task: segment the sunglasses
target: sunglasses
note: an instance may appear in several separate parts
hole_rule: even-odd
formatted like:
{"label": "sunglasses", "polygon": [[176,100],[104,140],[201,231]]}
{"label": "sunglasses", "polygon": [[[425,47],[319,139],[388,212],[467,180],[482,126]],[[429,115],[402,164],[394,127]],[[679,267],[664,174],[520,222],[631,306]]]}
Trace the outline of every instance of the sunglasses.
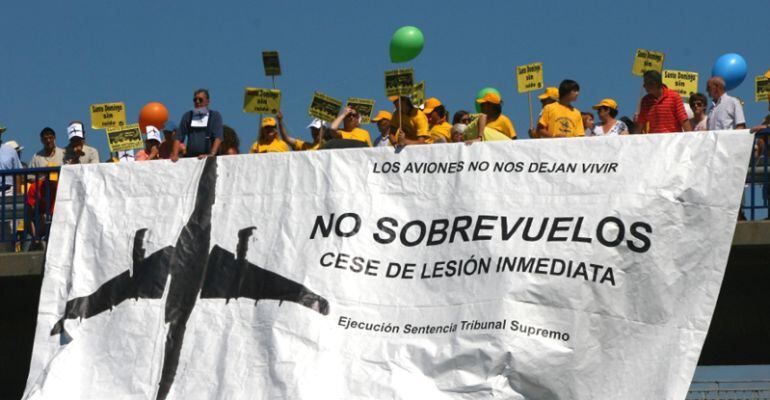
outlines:
{"label": "sunglasses", "polygon": [[694,103],[690,105],[694,108],[695,107],[703,107],[706,105],[702,102],[694,102]]}
{"label": "sunglasses", "polygon": [[197,104],[198,103],[203,103],[205,100],[205,98],[201,97],[194,97],[193,102]]}

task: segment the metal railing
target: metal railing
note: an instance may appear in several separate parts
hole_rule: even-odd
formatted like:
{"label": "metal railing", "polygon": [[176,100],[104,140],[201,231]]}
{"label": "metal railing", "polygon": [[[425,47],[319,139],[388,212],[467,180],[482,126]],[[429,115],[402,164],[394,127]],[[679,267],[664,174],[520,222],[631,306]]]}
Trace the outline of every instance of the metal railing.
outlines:
{"label": "metal railing", "polygon": [[52,217],[58,184],[59,167],[36,168],[5,170],[0,170],[0,251],[19,251],[44,249],[48,234]]}
{"label": "metal railing", "polygon": [[770,146],[770,129],[765,129],[755,133],[754,146],[748,171],[746,181],[747,190],[745,191],[742,203],[743,210],[748,220],[762,219],[763,215],[766,219],[770,208],[768,205],[768,190],[770,190],[770,171],[768,153]]}
{"label": "metal railing", "polygon": [[[53,211],[60,167],[0,170],[0,251],[20,251],[43,248],[47,238]],[[766,218],[770,209],[768,202],[768,193],[770,189],[770,128],[756,133],[749,169],[746,179],[746,188],[742,202],[742,211],[749,220]]]}
{"label": "metal railing", "polygon": [[723,381],[693,381],[687,395],[686,400],[770,400],[770,380],[727,380]]}

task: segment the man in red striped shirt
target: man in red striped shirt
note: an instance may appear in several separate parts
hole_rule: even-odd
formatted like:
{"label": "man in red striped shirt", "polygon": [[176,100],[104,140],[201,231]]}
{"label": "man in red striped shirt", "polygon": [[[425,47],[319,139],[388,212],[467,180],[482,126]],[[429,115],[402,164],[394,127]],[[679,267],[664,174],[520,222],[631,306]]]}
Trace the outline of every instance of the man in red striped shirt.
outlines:
{"label": "man in red striped shirt", "polygon": [[648,94],[642,98],[639,114],[637,118],[636,133],[665,133],[674,132],[691,131],[692,127],[685,111],[681,97],[678,93],[667,88],[662,82],[662,78],[659,72],[650,70],[644,73],[643,79],[644,83],[643,85]]}

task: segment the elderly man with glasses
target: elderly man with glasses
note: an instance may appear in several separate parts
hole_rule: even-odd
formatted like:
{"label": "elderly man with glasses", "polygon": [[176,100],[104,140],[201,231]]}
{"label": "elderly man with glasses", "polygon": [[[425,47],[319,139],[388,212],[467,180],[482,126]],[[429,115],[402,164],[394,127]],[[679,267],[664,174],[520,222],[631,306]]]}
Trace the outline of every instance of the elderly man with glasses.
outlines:
{"label": "elderly man with glasses", "polygon": [[223,139],[223,120],[221,114],[214,110],[208,108],[210,100],[208,89],[198,89],[193,95],[194,109],[186,112],[182,117],[179,126],[179,140],[186,144],[186,157],[194,157],[203,158],[216,155]]}
{"label": "elderly man with glasses", "polygon": [[738,99],[727,94],[723,78],[716,76],[711,78],[707,82],[707,90],[713,101],[708,114],[708,130],[723,130],[746,129],[746,123],[742,105]]}

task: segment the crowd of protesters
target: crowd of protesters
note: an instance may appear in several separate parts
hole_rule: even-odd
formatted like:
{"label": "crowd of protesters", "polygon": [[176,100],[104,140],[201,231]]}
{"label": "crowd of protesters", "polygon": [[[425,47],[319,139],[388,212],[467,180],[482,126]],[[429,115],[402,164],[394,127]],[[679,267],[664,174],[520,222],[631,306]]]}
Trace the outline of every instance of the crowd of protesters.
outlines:
{"label": "crowd of protesters", "polygon": [[[304,151],[343,147],[402,146],[444,143],[507,140],[518,139],[513,122],[503,113],[503,99],[495,93],[488,93],[476,100],[481,112],[476,115],[463,110],[455,112],[450,124],[450,112],[438,98],[429,98],[421,105],[414,104],[409,96],[394,96],[389,98],[393,105],[392,109],[378,111],[371,119],[377,130],[374,136],[361,126],[362,117],[354,108],[344,108],[336,119],[330,122],[314,119],[307,125],[313,142],[296,139],[287,129],[280,111],[273,117],[262,118],[256,141],[249,148],[249,153]],[[647,71],[642,80],[646,93],[632,117],[619,117],[620,108],[614,99],[604,98],[592,107],[596,114],[580,111],[573,105],[580,93],[579,83],[569,79],[562,81],[558,88],[549,86],[539,97],[542,108],[534,126],[527,132],[532,139],[739,129],[747,126],[740,100],[726,93],[724,80],[716,76],[708,80],[707,88],[710,104],[706,95],[696,92],[683,102],[681,95],[663,85],[661,74],[655,71]],[[170,119],[163,127],[147,127],[145,147],[137,152],[108,157],[107,161],[115,162],[127,158],[137,161],[168,159],[175,161],[182,157],[206,157],[239,153],[239,135],[227,125],[219,112],[210,108],[210,94],[205,88],[194,92],[192,109],[184,113],[177,124]],[[39,133],[43,148],[31,157],[28,167],[42,167],[101,162],[97,150],[87,144],[84,123],[75,120],[67,126],[67,147],[57,148],[55,130],[47,126]],[[20,158],[21,147],[11,140],[0,151],[0,170],[24,168]],[[12,184],[3,180],[3,190],[7,190]],[[762,124],[752,130],[762,129]]]}
{"label": "crowd of protesters", "polygon": [[[353,108],[344,108],[336,119],[328,123],[314,118],[307,126],[313,139],[311,143],[293,137],[287,129],[280,111],[273,117],[263,117],[256,140],[249,148],[249,153],[304,151],[350,147],[397,147],[455,142],[500,141],[518,139],[513,122],[503,113],[503,99],[496,93],[487,93],[476,101],[481,112],[477,114],[462,110],[456,111],[449,123],[449,110],[438,98],[429,98],[421,105],[414,104],[409,96],[394,96],[389,98],[393,106],[391,110],[380,110],[371,119],[377,130],[373,141],[370,132],[361,127],[362,116]],[[538,97],[542,105],[538,118],[528,132],[531,139],[743,129],[747,126],[740,100],[727,94],[724,80],[716,76],[707,81],[707,96],[696,92],[683,101],[680,95],[663,84],[661,74],[655,71],[647,71],[643,76],[643,87],[646,92],[633,116],[618,117],[620,110],[617,102],[611,98],[602,99],[592,107],[596,114],[580,111],[573,104],[580,94],[580,85],[573,80],[565,79],[558,87],[548,87]],[[177,126],[171,119],[161,127],[146,127],[145,147],[137,152],[120,152],[107,158],[108,162],[166,159],[176,161],[181,157],[201,158],[239,153],[240,140],[235,130],[225,124],[222,115],[209,107],[211,99],[207,89],[199,89],[194,92],[193,108],[182,115]],[[63,148],[57,147],[57,137],[54,129],[45,126],[40,133],[42,149],[34,154],[27,165],[21,162],[21,146],[14,141],[1,142],[5,127],[0,125],[0,171],[25,168],[56,167],[68,164],[100,163],[101,159],[97,150],[87,144],[85,125],[80,121],[73,121],[66,127],[67,145]],[[48,199],[55,190],[55,180],[51,174],[30,182],[23,188],[9,175],[0,180],[0,196],[25,193],[28,206],[49,214],[53,212],[53,200],[43,201],[42,191]],[[752,132],[769,128],[770,114],[761,124],[751,128]],[[765,143],[760,139],[754,151],[760,152]]]}

